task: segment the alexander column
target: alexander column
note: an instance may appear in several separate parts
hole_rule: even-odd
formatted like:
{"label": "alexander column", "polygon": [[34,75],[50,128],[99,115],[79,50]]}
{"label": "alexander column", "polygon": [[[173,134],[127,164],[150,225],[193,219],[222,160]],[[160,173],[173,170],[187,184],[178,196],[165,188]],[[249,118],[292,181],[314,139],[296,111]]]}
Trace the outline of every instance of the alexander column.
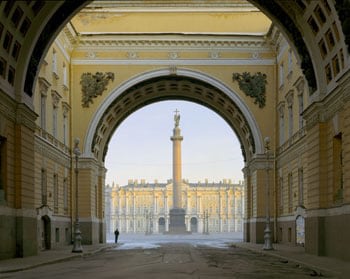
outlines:
{"label": "alexander column", "polygon": [[184,139],[181,135],[181,131],[179,127],[180,117],[178,109],[176,110],[174,116],[175,126],[173,130],[173,136],[170,138],[173,142],[173,182],[172,180],[173,186],[173,207],[170,211],[170,216],[169,233],[186,233],[185,218],[185,211],[182,207],[182,193],[181,189],[182,181],[182,172],[181,167],[182,169],[181,154],[181,141]]}

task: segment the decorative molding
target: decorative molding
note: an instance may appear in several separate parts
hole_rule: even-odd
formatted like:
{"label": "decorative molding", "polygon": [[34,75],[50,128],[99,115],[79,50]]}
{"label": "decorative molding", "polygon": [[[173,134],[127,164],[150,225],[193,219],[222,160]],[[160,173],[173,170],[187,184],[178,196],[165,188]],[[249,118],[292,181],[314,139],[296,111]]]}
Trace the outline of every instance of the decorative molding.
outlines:
{"label": "decorative molding", "polygon": [[284,117],[285,107],[285,103],[286,102],[282,101],[278,104],[277,108],[278,114],[279,112],[279,117]]}
{"label": "decorative molding", "polygon": [[46,96],[47,96],[47,94],[48,90],[51,85],[45,78],[41,77],[38,78],[39,84],[39,91],[41,95]]}
{"label": "decorative molding", "polygon": [[294,102],[294,90],[292,89],[290,90],[289,90],[285,97],[287,101],[288,107],[292,107]]}
{"label": "decorative molding", "polygon": [[128,52],[127,54],[127,58],[130,59],[135,59],[139,58],[138,54],[135,52]]}
{"label": "decorative molding", "polygon": [[156,65],[167,66],[173,64],[177,65],[192,66],[199,66],[203,65],[214,66],[231,66],[235,65],[240,66],[244,66],[248,65],[257,66],[263,65],[264,66],[272,66],[276,64],[274,59],[259,59],[255,60],[251,59],[225,59],[221,58],[215,59],[112,59],[114,58],[106,59],[74,59],[74,57],[71,61],[72,65],[148,65]]}
{"label": "decorative molding", "polygon": [[55,90],[51,90],[52,102],[54,108],[57,108],[59,104],[60,99],[62,98],[59,93]]}
{"label": "decorative molding", "polygon": [[265,106],[266,98],[266,85],[267,81],[266,78],[267,78],[266,74],[264,74],[260,72],[258,72],[253,75],[252,75],[248,72],[243,72],[242,74],[238,73],[233,73],[233,81],[237,81],[239,83],[239,87],[246,95],[251,97],[255,99],[253,104],[258,104],[259,108],[263,108]]}
{"label": "decorative molding", "polygon": [[87,37],[81,37],[76,48],[77,51],[87,51],[101,47],[113,49],[120,48],[128,50],[141,50],[154,49],[158,50],[163,49],[177,49],[182,51],[192,49],[222,49],[232,50],[232,48],[239,49],[246,51],[249,49],[258,51],[265,50],[271,51],[272,50],[268,43],[263,36],[256,37],[248,39],[246,36],[234,36],[234,37],[227,35],[219,36],[209,39],[205,37],[208,35],[197,35],[197,38],[184,38],[181,36],[174,35],[171,40],[161,39],[154,39],[154,37],[146,36],[131,34],[133,35],[116,35],[104,36],[103,39]]}
{"label": "decorative molding", "polygon": [[300,76],[295,82],[293,85],[294,86],[295,86],[298,92],[298,95],[302,95],[304,94],[305,86],[305,82],[304,78]]}
{"label": "decorative molding", "polygon": [[63,115],[65,117],[67,117],[69,112],[71,108],[69,104],[68,103],[63,101],[62,103]]}
{"label": "decorative molding", "polygon": [[84,73],[82,74],[80,83],[82,86],[82,106],[85,107],[89,107],[89,103],[93,103],[93,98],[95,98],[100,95],[102,95],[103,91],[105,91],[109,81],[110,80],[114,81],[114,73],[110,72],[107,72],[103,74],[102,72],[96,72],[96,74],[88,73]]}

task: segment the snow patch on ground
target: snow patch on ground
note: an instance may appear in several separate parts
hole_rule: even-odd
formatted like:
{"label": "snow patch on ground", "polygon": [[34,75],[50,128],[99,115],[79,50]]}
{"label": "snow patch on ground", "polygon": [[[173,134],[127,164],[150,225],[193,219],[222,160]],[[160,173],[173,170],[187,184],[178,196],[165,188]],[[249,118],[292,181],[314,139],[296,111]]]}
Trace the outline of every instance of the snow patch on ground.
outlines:
{"label": "snow patch on ground", "polygon": [[[120,235],[118,243],[119,245],[115,249],[119,250],[138,249],[154,249],[159,248],[162,244],[173,243],[171,244],[182,243],[189,244],[195,247],[202,246],[206,246],[215,248],[226,249],[231,243],[236,242],[242,242],[242,233],[231,233],[213,234],[205,235],[197,233],[196,234],[182,235],[175,235],[153,234],[149,235],[139,234],[124,234]],[[114,242],[114,239],[108,239],[108,242]]]}

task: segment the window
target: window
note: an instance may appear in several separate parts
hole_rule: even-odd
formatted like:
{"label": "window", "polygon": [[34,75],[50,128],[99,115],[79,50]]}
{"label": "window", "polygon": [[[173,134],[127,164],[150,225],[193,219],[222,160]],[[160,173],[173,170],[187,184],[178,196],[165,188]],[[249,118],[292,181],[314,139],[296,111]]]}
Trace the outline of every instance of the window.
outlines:
{"label": "window", "polygon": [[43,205],[47,205],[47,173],[45,169],[42,169],[41,172],[41,189],[42,199],[42,203]]}
{"label": "window", "polygon": [[288,106],[289,118],[289,122],[288,131],[289,137],[290,139],[293,135],[293,107],[291,104],[290,106]]}
{"label": "window", "polygon": [[67,121],[68,123],[67,119],[67,115],[64,115],[63,118],[63,144],[66,145],[67,145]]}
{"label": "window", "polygon": [[58,213],[58,201],[59,191],[58,178],[58,174],[54,174],[53,177],[53,183],[54,199],[54,213]]}
{"label": "window", "polygon": [[304,106],[303,93],[302,93],[298,95],[299,105],[299,129],[302,129],[304,125],[304,123],[302,115],[304,108]]}
{"label": "window", "polygon": [[284,213],[283,212],[283,199],[284,195],[283,190],[284,190],[283,185],[283,178],[284,177],[280,176],[279,181],[279,204],[280,214]]}
{"label": "window", "polygon": [[64,212],[67,213],[68,213],[68,179],[66,176],[63,181],[63,202]]}
{"label": "window", "polygon": [[41,128],[42,130],[46,130],[46,95],[42,94],[41,93],[41,97],[40,102],[41,102],[40,107],[40,114],[41,120],[40,118],[41,124]]}
{"label": "window", "polygon": [[52,119],[53,120],[52,127],[52,133],[55,138],[57,138],[57,112],[58,110],[56,106],[53,106],[53,110],[52,114],[53,112]]}
{"label": "window", "polygon": [[279,143],[281,146],[284,142],[284,105],[281,105],[279,108]]}
{"label": "window", "polygon": [[292,173],[289,173],[288,176],[288,212],[290,213],[292,212],[293,202],[293,180]]}
{"label": "window", "polygon": [[298,186],[299,190],[299,196],[298,194],[299,199],[298,201],[299,205],[303,205],[304,203],[304,199],[303,192],[304,188],[303,181],[303,170],[301,167],[298,171],[298,180],[299,188]]}

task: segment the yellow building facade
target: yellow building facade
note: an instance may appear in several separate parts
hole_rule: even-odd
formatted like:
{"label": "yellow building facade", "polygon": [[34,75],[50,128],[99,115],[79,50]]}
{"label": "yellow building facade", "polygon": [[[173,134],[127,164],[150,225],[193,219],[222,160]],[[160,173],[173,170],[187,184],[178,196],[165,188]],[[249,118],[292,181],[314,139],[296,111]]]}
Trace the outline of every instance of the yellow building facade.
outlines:
{"label": "yellow building facade", "polygon": [[[113,238],[114,232],[117,227],[120,232],[127,233],[165,233],[169,231],[169,211],[173,206],[172,180],[167,183],[146,183],[143,179],[139,182],[131,179],[128,184],[124,186],[112,185],[107,185],[105,194],[106,210],[106,229],[108,237]],[[186,231],[194,233],[208,233],[239,232],[243,232],[244,186],[242,182],[234,184],[229,180],[225,179],[219,183],[209,183],[207,180],[203,183],[189,183],[184,180],[182,184],[182,206],[185,210],[185,217]]]}
{"label": "yellow building facade", "polygon": [[[349,100],[350,72],[348,16],[349,9],[347,1],[315,1],[241,1],[164,1],[136,2],[130,1],[96,2],[74,1],[2,1],[0,5],[0,213],[0,258],[22,257],[35,254],[39,250],[71,243],[77,203],[84,245],[105,242],[105,158],[110,138],[124,119],[139,108],[163,100],[186,100],[204,105],[218,113],[233,129],[241,143],[244,160],[244,215],[243,228],[245,241],[263,243],[266,217],[269,208],[274,242],[305,245],[305,252],[350,260],[349,248],[350,186],[348,178],[349,157]],[[78,165],[78,184],[76,183],[74,145],[74,138],[80,138]],[[270,137],[270,146],[265,146],[264,137]],[[78,185],[78,199],[75,194]]]}

